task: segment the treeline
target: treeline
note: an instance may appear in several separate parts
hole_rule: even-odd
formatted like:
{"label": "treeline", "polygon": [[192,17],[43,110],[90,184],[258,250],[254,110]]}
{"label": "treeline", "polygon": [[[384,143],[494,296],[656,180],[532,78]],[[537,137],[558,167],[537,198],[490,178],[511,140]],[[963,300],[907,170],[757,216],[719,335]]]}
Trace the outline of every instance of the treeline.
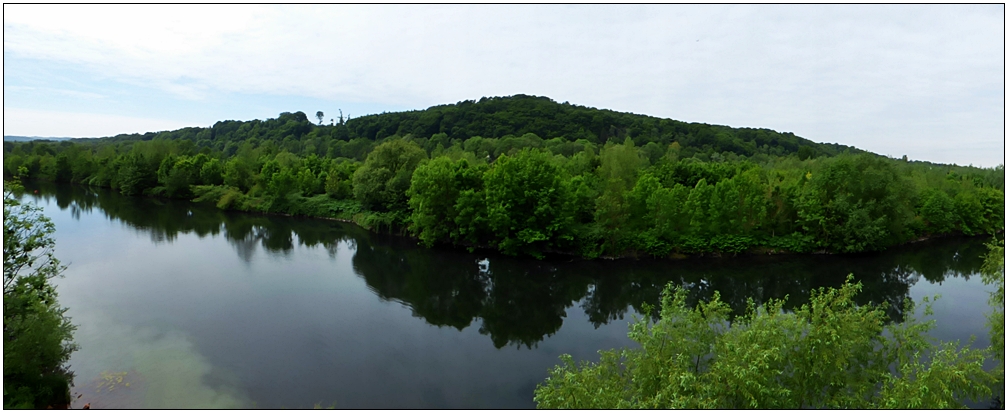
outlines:
{"label": "treeline", "polygon": [[[954,233],[977,234],[1004,231],[1004,168],[961,167],[891,159],[859,151],[815,144],[800,138],[766,131],[774,140],[743,140],[746,130],[691,124],[554,103],[548,99],[518,96],[435,107],[424,111],[369,116],[316,127],[300,112],[265,121],[220,122],[210,129],[192,128],[158,134],[87,141],[5,143],[4,175],[110,187],[129,195],[152,195],[214,202],[219,208],[350,219],[366,227],[407,231],[425,243],[492,248],[511,254],[571,253],[588,257],[640,254],[667,256],[675,254],[734,253],[751,250],[855,252],[876,250],[928,236]],[[588,122],[560,121],[584,113],[598,115],[615,128],[613,135],[591,133],[572,140],[570,128]],[[700,139],[689,128],[710,132],[723,129],[734,147]],[[437,129],[419,127],[427,117],[437,118]],[[564,135],[545,139],[531,129]],[[471,131],[491,132],[486,135],[460,138]],[[652,132],[637,126],[657,122]],[[494,137],[506,130],[524,133]]]}
{"label": "treeline", "polygon": [[[376,142],[393,136],[412,137],[429,152],[439,146],[446,148],[475,137],[505,140],[531,134],[547,139],[556,138],[562,142],[586,141],[598,145],[613,141],[619,143],[629,136],[639,146],[648,147],[649,153],[656,153],[674,142],[679,142],[685,158],[701,152],[701,158],[729,152],[746,156],[761,155],[775,156],[798,154],[802,159],[823,155],[834,155],[847,151],[855,153],[861,150],[843,145],[817,143],[794,135],[765,129],[742,128],[686,122],[558,103],[546,97],[517,95],[506,97],[495,97],[438,106],[416,111],[377,114],[350,119],[331,119],[327,126],[320,111],[318,124],[313,124],[303,112],[283,113],[275,119],[244,121],[219,121],[209,128],[192,127],[171,131],[125,134],[103,139],[101,143],[146,141],[160,139],[191,141],[199,149],[206,148],[227,157],[234,156],[245,141],[255,147],[270,142],[279,149],[304,157],[314,154],[320,157],[364,159]],[[89,140],[74,140],[81,144]]]}

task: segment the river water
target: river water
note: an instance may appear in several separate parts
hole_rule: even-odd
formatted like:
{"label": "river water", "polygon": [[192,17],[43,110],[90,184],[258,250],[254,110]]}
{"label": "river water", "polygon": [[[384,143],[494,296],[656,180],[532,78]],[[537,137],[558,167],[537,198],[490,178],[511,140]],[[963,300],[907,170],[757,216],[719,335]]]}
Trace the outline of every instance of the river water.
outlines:
{"label": "river water", "polygon": [[[344,408],[533,408],[533,391],[564,352],[579,360],[598,360],[597,350],[634,345],[626,336],[628,323],[641,313],[642,303],[657,304],[662,287],[670,282],[687,287],[693,302],[719,291],[723,300],[740,312],[749,296],[760,302],[789,295],[791,305],[805,303],[812,288],[840,285],[849,272],[865,286],[858,302],[897,302],[941,294],[934,308],[935,338],[986,347],[989,341],[984,323],[989,290],[978,276],[987,238],[948,238],[921,242],[881,253],[844,256],[755,256],[715,259],[586,261],[561,258],[539,260],[420,246],[406,238],[373,234],[353,225],[333,221],[237,213],[188,202],[123,196],[107,189],[32,183],[24,199],[39,204],[56,225],[57,255],[69,268],[57,282],[60,301],[78,328],[74,337],[80,348],[69,361],[76,374],[73,408],[89,403],[96,408],[309,408],[314,406]],[[892,305],[888,315],[901,321],[902,305]]]}

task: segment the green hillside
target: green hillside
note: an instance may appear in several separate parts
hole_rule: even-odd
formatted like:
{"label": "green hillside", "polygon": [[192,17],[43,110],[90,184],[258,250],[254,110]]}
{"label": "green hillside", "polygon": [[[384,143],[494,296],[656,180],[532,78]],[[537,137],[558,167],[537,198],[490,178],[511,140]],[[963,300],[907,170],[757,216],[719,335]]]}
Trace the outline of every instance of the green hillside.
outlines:
{"label": "green hillside", "polygon": [[642,115],[604,110],[557,102],[545,97],[517,95],[509,97],[484,98],[477,101],[465,101],[455,104],[436,106],[424,110],[370,115],[347,122],[349,136],[376,139],[392,135],[430,137],[443,132],[450,139],[466,139],[473,136],[489,138],[502,138],[509,135],[518,136],[531,133],[545,139],[559,137],[571,141],[583,139],[596,144],[631,137],[638,147],[653,142],[665,145],[677,140],[683,148],[693,148],[702,152],[729,152],[749,156],[759,153],[782,155],[798,152],[803,147],[808,149],[812,155],[835,155],[846,150],[858,151],[849,146],[816,143],[789,133],[782,133],[766,129],[734,128],[726,126],[691,123]]}
{"label": "green hillside", "polygon": [[185,128],[173,131],[141,134],[125,134],[107,138],[115,141],[148,140],[156,137],[192,140],[199,148],[206,147],[232,154],[241,142],[254,138],[255,142],[272,141],[290,152],[335,157],[360,154],[353,150],[343,150],[334,142],[361,139],[379,141],[392,136],[411,137],[448,147],[454,139],[464,141],[473,137],[506,139],[531,134],[543,139],[559,138],[568,142],[582,140],[596,144],[603,144],[611,140],[621,142],[628,136],[640,147],[652,142],[664,146],[677,141],[687,157],[697,153],[720,153],[727,152],[748,156],[757,154],[784,155],[800,152],[803,157],[838,154],[847,151],[855,153],[861,150],[843,145],[818,143],[794,135],[765,129],[741,128],[685,122],[556,102],[546,97],[516,95],[507,97],[494,97],[437,106],[422,110],[376,114],[330,123],[331,116],[324,116],[321,125],[313,122],[304,112],[282,113],[275,119],[243,121],[219,121],[210,128]]}
{"label": "green hillside", "polygon": [[414,236],[427,245],[444,244],[536,256],[555,252],[589,257],[639,255],[664,256],[754,251],[831,252],[872,251],[934,235],[996,233],[1004,229],[1004,168],[976,168],[888,158],[842,145],[817,143],[789,133],[693,123],[558,103],[544,97],[517,95],[437,106],[423,110],[334,119],[318,112],[313,123],[303,112],[283,113],[275,119],[218,122],[211,127],[58,142],[4,142],[4,178],[38,179],[110,187],[127,194],[191,199],[227,209],[347,219],[368,228]]}

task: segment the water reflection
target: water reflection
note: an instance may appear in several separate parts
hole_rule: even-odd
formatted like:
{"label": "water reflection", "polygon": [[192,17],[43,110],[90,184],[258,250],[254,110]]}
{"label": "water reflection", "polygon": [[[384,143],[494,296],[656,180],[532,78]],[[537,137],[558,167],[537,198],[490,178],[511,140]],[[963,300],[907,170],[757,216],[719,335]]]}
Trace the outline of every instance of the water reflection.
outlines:
{"label": "water reflection", "polygon": [[716,290],[735,312],[742,312],[749,297],[760,303],[772,298],[789,297],[788,308],[806,303],[811,289],[840,285],[850,272],[865,285],[857,299],[862,303],[888,302],[890,319],[903,320],[902,303],[920,277],[937,284],[951,277],[969,277],[979,270],[985,250],[984,239],[972,238],[932,240],[897,248],[884,253],[843,256],[751,256],[729,259],[586,261],[561,258],[537,260],[418,247],[413,240],[370,233],[354,225],[331,221],[238,213],[183,201],[127,197],[109,190],[75,186],[34,183],[26,186],[39,190],[38,198],[52,200],[78,220],[81,214],[98,212],[149,236],[153,242],[173,242],[182,234],[193,233],[200,237],[222,235],[247,264],[260,249],[269,254],[286,258],[299,246],[323,248],[334,258],[340,244],[351,246],[353,271],[365,280],[370,290],[383,300],[399,302],[412,309],[413,315],[432,325],[463,329],[474,324],[498,348],[507,346],[532,347],[559,330],[569,310],[583,311],[595,327],[624,318],[628,311],[642,312],[642,303],[657,304],[661,290],[669,281],[688,289],[690,303],[710,298]]}

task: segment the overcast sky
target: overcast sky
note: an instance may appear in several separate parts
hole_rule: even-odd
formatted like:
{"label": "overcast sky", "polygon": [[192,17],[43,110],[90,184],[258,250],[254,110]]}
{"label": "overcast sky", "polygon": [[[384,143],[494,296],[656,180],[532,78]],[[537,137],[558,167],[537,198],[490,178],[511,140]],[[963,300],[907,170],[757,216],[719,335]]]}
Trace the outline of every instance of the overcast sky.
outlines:
{"label": "overcast sky", "polygon": [[410,110],[483,97],[522,94],[547,96],[557,101],[696,122],[789,131],[817,142],[836,142],[888,155],[938,162],[992,166],[1005,162],[1005,10],[1003,5],[603,5],[280,5],[4,5],[4,135],[89,137],[210,125],[220,119],[266,119],[286,111],[325,112],[327,119],[336,117],[338,108],[352,116],[389,111]]}

